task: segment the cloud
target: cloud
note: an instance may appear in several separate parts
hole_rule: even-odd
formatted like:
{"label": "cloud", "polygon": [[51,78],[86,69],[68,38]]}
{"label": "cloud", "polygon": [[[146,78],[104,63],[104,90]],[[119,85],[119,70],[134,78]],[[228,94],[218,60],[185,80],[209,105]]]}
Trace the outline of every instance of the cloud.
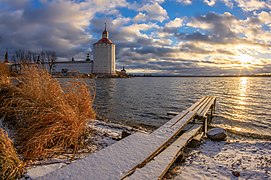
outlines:
{"label": "cloud", "polygon": [[[127,44],[121,45],[123,49],[118,53],[119,63],[123,64],[133,72],[143,72],[176,74],[188,75],[192,73],[200,75],[207,73],[210,75],[219,74],[238,74],[241,68],[243,73],[249,73],[258,72],[271,60],[261,61],[261,66],[257,66],[260,62],[254,58],[262,53],[266,53],[270,55],[268,42],[258,42],[257,37],[265,35],[265,39],[269,41],[271,38],[267,38],[269,33],[262,30],[262,25],[268,24],[269,12],[261,12],[245,19],[239,19],[230,13],[226,12],[222,14],[210,13],[200,16],[187,18],[187,17],[173,19],[162,25],[157,27],[153,24],[151,35],[144,35],[145,31],[140,31],[139,25],[134,32],[127,31],[129,35],[135,38]],[[251,65],[254,69],[244,69],[239,57],[252,56],[253,57]],[[254,35],[254,39],[248,38],[249,32],[258,29],[257,33],[261,33],[261,35]],[[136,39],[137,33],[142,37],[139,47]],[[182,31],[187,28],[197,29],[188,33]],[[128,45],[131,48],[123,48]],[[132,25],[130,28],[135,29]],[[144,25],[146,29],[148,27]]]}
{"label": "cloud", "polygon": [[145,16],[147,15],[141,12],[139,12],[134,18],[133,20],[136,22],[142,22],[146,21],[147,17]]}
{"label": "cloud", "polygon": [[264,1],[258,0],[235,0],[236,4],[245,11],[253,11],[266,8],[267,9],[271,9],[271,1],[269,0]]}
{"label": "cloud", "polygon": [[140,11],[146,12],[146,19],[152,20],[156,20],[162,22],[169,17],[168,16],[168,15],[166,10],[156,2],[156,3],[151,4],[147,4],[137,10]]}
{"label": "cloud", "polygon": [[256,14],[258,17],[261,23],[262,23],[269,26],[271,25],[271,12],[262,11],[258,14]]}
{"label": "cloud", "polygon": [[183,20],[185,19],[181,18],[175,18],[174,20],[170,21],[164,25],[168,28],[174,28],[181,27],[183,23]]}
{"label": "cloud", "polygon": [[24,7],[29,4],[30,0],[24,0],[16,1],[4,0],[0,0],[0,2],[3,9],[3,5],[5,8],[17,8]]}
{"label": "cloud", "polygon": [[192,4],[192,0],[177,0],[175,1],[183,4],[188,5]]}
{"label": "cloud", "polygon": [[[271,1],[269,0],[233,0],[202,0],[203,2],[209,6],[213,6],[219,1],[223,3],[227,6],[231,8],[235,7],[233,6],[235,5],[242,9],[243,11],[247,11],[248,12],[263,9],[270,9],[271,7]],[[191,0],[176,0],[176,2],[183,3],[181,4],[187,5],[191,5],[193,1]]]}
{"label": "cloud", "polygon": [[205,3],[210,6],[211,6],[215,5],[216,1],[217,0],[204,0],[204,4]]}
{"label": "cloud", "polygon": [[[92,35],[86,30],[90,24],[90,20],[94,17],[96,12],[101,12],[108,11],[114,13],[117,7],[123,7],[127,5],[125,0],[108,1],[102,0],[96,0],[83,2],[61,1],[62,0],[54,1],[40,1],[38,6],[34,6],[31,1],[26,0],[20,1],[0,1],[5,5],[0,8],[0,48],[3,49],[8,48],[12,50],[21,49],[37,51],[44,50],[54,50],[60,58],[69,58],[78,54],[79,54],[80,58],[84,58],[79,53],[88,51],[89,42],[91,41]],[[120,23],[115,22],[116,24],[120,25]],[[102,2],[105,6],[101,6]]]}
{"label": "cloud", "polygon": [[[109,37],[116,45],[117,66],[125,66],[129,72],[137,73],[142,72],[146,73],[194,75],[207,74],[238,74],[242,65],[239,59],[246,56],[252,59],[253,72],[265,72],[271,69],[270,65],[271,53],[271,14],[268,9],[270,1],[250,1],[234,0],[202,0],[204,7],[224,4],[229,7],[226,12],[221,13],[213,12],[206,13],[202,11],[199,16],[187,15],[182,15],[168,7],[164,0],[146,0],[134,2],[122,0],[76,0],[72,1],[60,0],[53,1],[49,0],[36,1],[28,0],[16,1],[0,0],[0,48],[3,52],[6,47],[12,49],[55,50],[60,59],[69,59],[74,56],[76,60],[84,59],[87,52],[91,50],[92,44],[99,40],[106,21]],[[183,7],[180,3],[193,6],[192,0],[180,0],[174,4]],[[241,17],[236,16],[235,9],[240,12],[240,8],[246,11]]]}
{"label": "cloud", "polygon": [[226,11],[223,15],[221,15],[214,13],[209,13],[206,15],[196,17],[191,19],[187,24],[188,27],[191,27],[204,30],[210,35],[204,35],[200,33],[196,33],[186,36],[190,39],[198,36],[199,40],[207,40],[209,39],[215,42],[218,42],[223,43],[227,41],[231,41],[232,39],[237,38],[237,34],[232,31],[232,25],[236,22],[236,18]]}

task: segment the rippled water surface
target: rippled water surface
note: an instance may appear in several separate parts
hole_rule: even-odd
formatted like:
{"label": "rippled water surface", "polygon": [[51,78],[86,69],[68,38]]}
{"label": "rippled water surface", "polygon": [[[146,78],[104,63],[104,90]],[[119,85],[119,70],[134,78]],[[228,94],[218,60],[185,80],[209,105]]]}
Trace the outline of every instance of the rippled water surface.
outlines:
{"label": "rippled water surface", "polygon": [[139,125],[152,128],[157,128],[170,119],[166,114],[169,111],[175,111],[179,112],[187,108],[200,98],[207,95],[218,96],[216,115],[217,117],[214,123],[219,126],[235,132],[259,135],[270,135],[271,125],[271,78],[261,77],[250,77],[232,78],[234,77],[222,78],[214,77],[208,78],[204,77],[200,78],[192,77],[188,78],[178,77],[174,78],[170,77],[137,77],[139,78],[119,79],[96,79],[97,92],[95,102],[95,107],[98,113],[112,121],[133,125]]}

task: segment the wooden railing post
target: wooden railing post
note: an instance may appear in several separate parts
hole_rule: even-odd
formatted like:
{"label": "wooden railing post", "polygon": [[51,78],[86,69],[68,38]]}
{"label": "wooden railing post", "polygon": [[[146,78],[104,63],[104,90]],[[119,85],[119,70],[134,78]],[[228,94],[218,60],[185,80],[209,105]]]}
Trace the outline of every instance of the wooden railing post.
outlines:
{"label": "wooden railing post", "polygon": [[203,130],[204,134],[206,134],[208,130],[208,116],[204,116],[203,119]]}

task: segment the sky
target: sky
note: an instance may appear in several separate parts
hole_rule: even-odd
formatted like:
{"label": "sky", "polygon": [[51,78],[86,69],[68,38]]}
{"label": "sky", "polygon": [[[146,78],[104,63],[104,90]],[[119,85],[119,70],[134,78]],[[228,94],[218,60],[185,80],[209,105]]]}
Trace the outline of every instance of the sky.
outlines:
{"label": "sky", "polygon": [[118,70],[125,66],[128,73],[139,73],[167,75],[227,75],[271,73],[271,0],[143,0],[139,1],[129,0],[0,0],[0,59],[3,59],[7,47],[11,55],[17,49],[36,51],[47,50],[56,52],[59,61],[69,61],[73,56],[75,60],[85,60],[87,52],[92,55],[92,45],[101,38],[101,34],[104,29],[105,21],[109,32],[109,37],[116,45],[116,60]]}

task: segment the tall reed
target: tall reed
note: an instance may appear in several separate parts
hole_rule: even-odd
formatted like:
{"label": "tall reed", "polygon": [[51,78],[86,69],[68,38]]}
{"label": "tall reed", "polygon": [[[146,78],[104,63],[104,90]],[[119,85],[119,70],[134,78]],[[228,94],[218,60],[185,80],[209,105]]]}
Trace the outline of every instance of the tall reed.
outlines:
{"label": "tall reed", "polygon": [[0,127],[0,179],[3,180],[10,179],[14,180],[20,178],[23,174],[25,171],[25,163],[24,163],[20,160],[12,142],[9,138],[6,132],[4,132]]}
{"label": "tall reed", "polygon": [[61,87],[59,82],[50,75],[47,71],[35,66],[24,66],[21,73],[22,75],[18,78],[19,84],[13,85],[10,91],[6,93],[0,110],[0,114],[5,115],[5,122],[14,126],[16,130],[16,143],[18,146],[18,152],[21,153],[26,160],[31,159],[39,159],[46,158],[59,153],[65,152],[67,148],[72,148],[75,152],[82,141],[82,137],[86,129],[86,124],[89,118],[95,119],[95,113],[92,107],[94,97],[90,92],[88,85],[82,82],[74,82],[69,83],[63,88]]}

